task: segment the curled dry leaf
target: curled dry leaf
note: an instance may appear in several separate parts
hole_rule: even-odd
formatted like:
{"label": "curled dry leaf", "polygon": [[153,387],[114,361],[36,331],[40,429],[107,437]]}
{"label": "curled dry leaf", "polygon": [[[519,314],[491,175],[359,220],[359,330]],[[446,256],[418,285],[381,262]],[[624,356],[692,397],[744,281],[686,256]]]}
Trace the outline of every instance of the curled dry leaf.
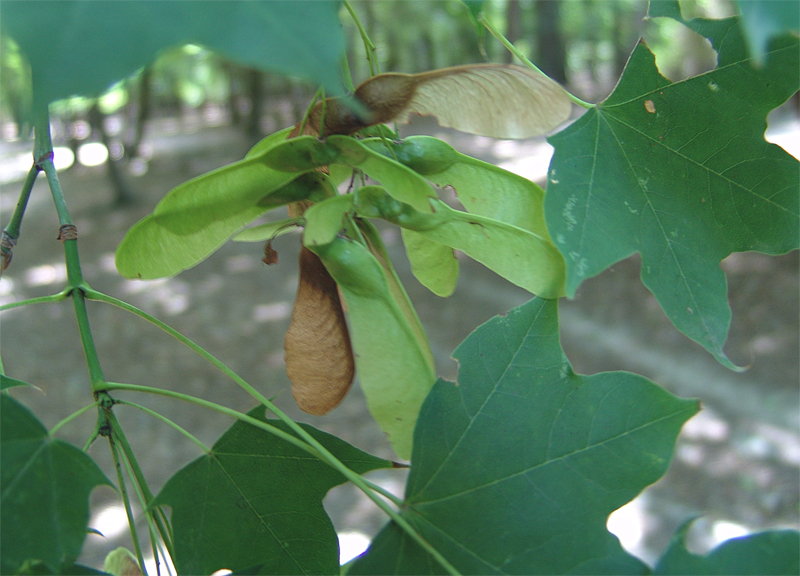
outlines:
{"label": "curled dry leaf", "polygon": [[323,415],[339,404],[346,394],[354,378],[355,367],[349,334],[336,284],[316,254],[302,246],[300,254],[300,276],[297,294],[289,328],[285,337],[285,357],[287,374],[292,383],[292,394],[299,407],[311,415]]}
{"label": "curled dry leaf", "polygon": [[[567,92],[558,84],[545,75],[524,67],[498,64],[481,64],[448,68],[410,75],[394,73],[377,75],[362,83],[355,91],[355,98],[370,112],[367,118],[361,119],[342,101],[330,98],[325,101],[324,119],[325,125],[324,135],[339,134],[351,134],[367,126],[389,122],[408,123],[412,114],[434,116],[441,125],[465,132],[496,138],[519,139],[545,134],[568,119],[571,109],[571,102]],[[324,106],[320,103],[314,107],[303,130],[304,134],[319,134]]]}
{"label": "curled dry leaf", "polygon": [[276,250],[271,246],[271,240],[265,244],[264,251],[264,256],[261,261],[268,265],[278,264],[278,254]]}

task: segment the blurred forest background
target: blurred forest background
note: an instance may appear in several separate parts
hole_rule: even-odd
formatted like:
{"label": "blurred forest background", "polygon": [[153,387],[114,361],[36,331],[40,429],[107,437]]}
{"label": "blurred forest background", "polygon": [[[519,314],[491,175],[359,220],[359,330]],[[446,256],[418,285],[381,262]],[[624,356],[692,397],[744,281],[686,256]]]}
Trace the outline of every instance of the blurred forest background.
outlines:
{"label": "blurred forest background", "polygon": [[[174,186],[194,176],[242,158],[249,147],[264,136],[300,120],[316,89],[302,80],[274,75],[228,62],[200,46],[186,45],[169,51],[97,99],[73,98],[51,106],[53,138],[64,190],[80,232],[85,275],[93,287],[122,298],[162,318],[204,346],[278,402],[292,416],[339,435],[369,452],[392,457],[356,389],[329,417],[311,418],[293,407],[282,362],[282,345],[296,286],[296,237],[276,242],[282,263],[265,270],[258,245],[229,244],[202,265],[177,277],[148,283],[121,280],[114,269],[113,252],[126,230]],[[583,285],[576,299],[561,305],[563,345],[577,372],[625,369],[640,373],[682,396],[703,397],[705,411],[685,426],[670,473],[609,524],[627,546],[645,560],[658,556],[676,527],[692,516],[705,516],[696,526],[695,548],[706,549],[728,537],[767,527],[798,525],[800,422],[798,407],[798,259],[796,253],[777,258],[739,253],[724,261],[734,316],[728,348],[732,360],[751,369],[743,374],[730,373],[672,327],[649,292],[641,286],[636,256]],[[707,41],[671,19],[646,20],[647,0],[488,0],[485,9],[490,20],[541,69],[585,101],[599,102],[612,90],[640,36],[656,55],[661,73],[674,82],[714,68],[716,56]],[[480,38],[465,6],[458,1],[372,1],[352,2],[376,48],[381,70],[410,73],[475,62],[513,62],[512,56],[490,35]],[[23,390],[18,395],[49,427],[89,401],[86,369],[68,304],[12,310],[2,315],[2,357],[8,375],[33,383],[46,393]],[[240,409],[251,408],[251,400],[196,358],[153,330],[109,307],[92,306],[90,312],[108,380],[173,387]],[[480,323],[531,297],[470,261],[462,261],[462,276],[456,294],[445,301],[429,294],[412,278],[399,238],[387,231],[386,241],[428,333],[442,377],[456,378],[451,352]],[[2,37],[0,85],[0,207],[5,225],[31,161],[32,133],[27,121],[30,81],[26,62],[12,41]],[[0,303],[49,294],[61,288],[64,263],[45,184],[38,181],[11,268],[0,278]],[[520,142],[494,141],[441,129],[424,118],[400,133],[429,133],[448,141],[460,150],[543,183],[551,150],[543,138]],[[197,456],[196,450],[140,414],[121,414],[156,491],[177,468]],[[347,488],[336,489],[325,501],[346,549],[351,540],[355,550],[380,527],[383,518]],[[155,399],[151,405],[210,444],[230,422]],[[797,156],[800,152],[797,96],[771,116],[769,137]],[[370,75],[361,39],[351,19],[342,12],[349,61],[355,85]],[[683,1],[684,16],[727,17],[736,13],[730,0]],[[124,527],[116,531],[100,514],[92,520],[111,541],[125,543]],[[70,425],[66,438],[82,446],[93,424],[87,417],[84,429]],[[95,495],[100,510],[118,510],[112,492]],[[89,561],[109,544],[91,536],[85,550]],[[379,475],[376,480],[401,493],[402,477]],[[107,450],[93,446],[91,456],[109,466]]]}

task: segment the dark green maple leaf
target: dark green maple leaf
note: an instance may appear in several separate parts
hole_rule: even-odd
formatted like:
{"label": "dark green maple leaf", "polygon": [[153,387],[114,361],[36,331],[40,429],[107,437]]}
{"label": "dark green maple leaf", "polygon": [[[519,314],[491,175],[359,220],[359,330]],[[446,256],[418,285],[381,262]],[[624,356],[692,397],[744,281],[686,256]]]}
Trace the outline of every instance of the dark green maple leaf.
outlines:
{"label": "dark green maple leaf", "polygon": [[764,141],[767,113],[782,103],[800,87],[797,38],[785,36],[771,41],[765,66],[758,68],[749,60],[736,18],[716,21],[695,19],[686,23],[709,38],[719,54],[717,69],[675,84],[658,74],[653,55],[643,42],[636,47],[614,92],[562,133],[549,138],[555,149],[544,203],[548,229],[567,263],[567,295],[572,296],[582,281],[638,251],[642,258],[642,278],[676,328],[708,349],[724,365],[735,368],[723,351],[730,323],[726,279],[718,263],[734,251],[757,251],[777,255],[797,248],[800,231],[798,196],[800,173],[798,162],[781,148]]}
{"label": "dark green maple leaf", "polygon": [[47,430],[29,410],[6,394],[0,396],[0,482],[2,517],[0,524],[0,546],[2,550],[2,574],[16,573],[24,565],[41,564],[55,574],[60,574],[64,565],[70,565],[78,556],[87,533],[89,517],[89,495],[95,487],[101,484],[112,485],[92,459],[77,447],[49,436]]}
{"label": "dark green maple leaf", "polygon": [[[338,540],[332,524],[322,506],[322,500],[329,489],[346,481],[345,477],[322,461],[297,447],[261,429],[238,421],[215,443],[210,453],[195,460],[179,471],[170,479],[156,498],[156,503],[171,506],[174,534],[175,564],[180,574],[209,574],[220,569],[239,570],[259,566],[258,574],[339,574]],[[351,469],[358,473],[393,465],[387,461],[371,456],[335,437],[303,424],[308,432]],[[248,414],[264,422],[264,407],[257,407]],[[269,420],[270,424],[291,433],[287,426],[279,421]]]}
{"label": "dark green maple leaf", "polygon": [[[606,530],[607,516],[665,473],[681,425],[699,409],[696,401],[679,399],[639,375],[617,372],[586,376],[574,374],[558,342],[557,301],[535,299],[504,316],[494,318],[471,334],[453,355],[460,361],[458,383],[438,380],[424,404],[417,424],[403,517],[462,574],[479,574],[646,573],[647,567],[623,551],[616,538]],[[352,566],[351,574],[417,574],[442,573],[442,567],[392,522],[376,538],[368,552]]]}
{"label": "dark green maple leaf", "polygon": [[725,541],[705,556],[699,556],[691,553],[685,548],[684,538],[692,522],[688,522],[675,534],[669,547],[655,567],[654,574],[666,576],[671,575],[693,576],[710,575],[747,575],[758,576],[800,574],[800,533],[794,530],[777,530],[758,533]]}
{"label": "dark green maple leaf", "polygon": [[37,108],[52,101],[76,95],[95,96],[150,62],[164,49],[188,43],[199,44],[237,62],[262,69],[306,77],[322,84],[332,93],[342,92],[338,62],[344,46],[338,16],[340,1],[267,1],[233,2],[215,0],[170,2],[153,1],[121,2],[93,2],[82,0],[40,1],[25,0],[3,2],[2,30],[18,43],[31,62],[34,96]]}

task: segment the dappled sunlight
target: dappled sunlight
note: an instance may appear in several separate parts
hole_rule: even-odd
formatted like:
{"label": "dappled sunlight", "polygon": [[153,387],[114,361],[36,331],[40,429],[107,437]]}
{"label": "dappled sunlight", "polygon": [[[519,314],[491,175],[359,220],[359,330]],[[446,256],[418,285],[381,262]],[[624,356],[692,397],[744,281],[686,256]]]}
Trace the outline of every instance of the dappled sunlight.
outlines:
{"label": "dappled sunlight", "polygon": [[263,323],[279,321],[289,317],[291,315],[292,305],[290,302],[276,302],[269,304],[259,304],[254,307],[252,317],[255,322]]}
{"label": "dappled sunlight", "polygon": [[104,538],[109,539],[114,539],[124,534],[128,529],[128,521],[125,509],[122,504],[115,504],[95,511],[92,515],[89,526],[101,533]]}
{"label": "dappled sunlight", "polygon": [[77,153],[78,162],[85,166],[89,167],[102,165],[104,163],[108,160],[109,154],[108,149],[102,143],[96,142],[92,142],[81,145],[78,149],[78,155]]}
{"label": "dappled sunlight", "polygon": [[646,496],[640,496],[610,514],[607,521],[607,529],[620,539],[620,543],[625,550],[641,559],[647,555],[647,550],[643,543],[647,521],[649,516],[646,510],[645,502]]}
{"label": "dappled sunlight", "polygon": [[338,534],[339,546],[339,552],[340,564],[344,564],[363,553],[369,547],[370,541],[369,537],[359,532],[349,532],[343,532]]}
{"label": "dappled sunlight", "polygon": [[67,279],[66,266],[62,263],[54,265],[47,264],[29,268],[24,272],[23,279],[24,284],[30,287],[44,286],[53,284],[57,282],[63,282]]}

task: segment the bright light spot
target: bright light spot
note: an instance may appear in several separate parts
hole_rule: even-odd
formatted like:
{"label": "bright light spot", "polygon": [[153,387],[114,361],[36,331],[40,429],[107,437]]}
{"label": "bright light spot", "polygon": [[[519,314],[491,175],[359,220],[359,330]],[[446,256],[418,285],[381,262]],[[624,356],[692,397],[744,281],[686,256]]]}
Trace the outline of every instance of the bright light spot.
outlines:
{"label": "bright light spot", "polygon": [[630,552],[637,551],[642,541],[645,527],[644,524],[645,516],[641,500],[637,498],[617,510],[610,515],[607,521],[607,529],[618,537],[623,548]]}
{"label": "bright light spot", "polygon": [[370,539],[365,535],[359,532],[343,532],[338,534],[340,553],[340,564],[344,564],[363,553],[369,547]]}
{"label": "bright light spot", "polygon": [[79,146],[77,155],[78,160],[82,165],[91,167],[101,165],[107,161],[109,154],[107,149],[104,144],[97,142],[93,142]]}
{"label": "bright light spot", "polygon": [[705,409],[688,421],[684,426],[681,433],[684,438],[689,438],[695,440],[699,439],[718,442],[726,440],[730,433],[729,424],[710,409]]}
{"label": "bright light spot", "polygon": [[163,309],[167,315],[177,315],[185,311],[189,306],[190,301],[187,295],[177,294],[165,299],[162,303]]}
{"label": "bright light spot", "polygon": [[12,293],[14,289],[14,284],[13,280],[7,277],[0,277],[0,296],[8,295]]}
{"label": "bright light spot", "polygon": [[115,254],[110,252],[101,255],[98,260],[100,268],[104,271],[113,273],[116,272]]}
{"label": "bright light spot", "polygon": [[255,306],[253,310],[253,320],[260,323],[281,320],[290,316],[292,309],[292,305],[287,302],[279,302],[271,304]]}
{"label": "bright light spot", "polygon": [[29,286],[39,286],[50,285],[57,281],[66,279],[66,270],[63,266],[57,267],[49,265],[43,265],[35,267],[26,270],[24,280],[25,284]]}
{"label": "bright light spot", "polygon": [[726,521],[718,521],[714,523],[711,531],[712,537],[715,541],[714,546],[715,546],[727,540],[744,536],[748,534],[748,530],[744,526],[734,523]]}
{"label": "bright light spot", "polygon": [[225,263],[226,271],[230,273],[237,273],[246,272],[255,269],[259,261],[254,256],[248,255],[240,255],[227,258]]}
{"label": "bright light spot", "polygon": [[73,165],[75,161],[75,155],[71,149],[67,147],[54,147],[53,150],[54,154],[53,161],[55,167],[57,171],[65,170]]}
{"label": "bright light spot", "polygon": [[225,576],[233,573],[232,570],[228,569],[219,569],[211,574],[211,576]]}
{"label": "bright light spot", "polygon": [[89,524],[93,528],[98,531],[108,539],[112,539],[124,533],[128,528],[128,521],[125,509],[121,504],[115,504],[101,510],[95,514]]}

